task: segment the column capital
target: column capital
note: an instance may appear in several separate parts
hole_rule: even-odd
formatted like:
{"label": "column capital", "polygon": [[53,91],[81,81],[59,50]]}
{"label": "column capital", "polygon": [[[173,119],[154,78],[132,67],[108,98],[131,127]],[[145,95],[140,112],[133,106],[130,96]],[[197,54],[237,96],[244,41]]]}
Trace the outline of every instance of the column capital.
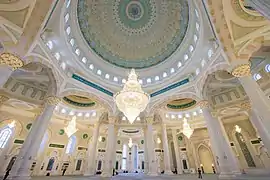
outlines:
{"label": "column capital", "polygon": [[0,65],[7,65],[13,68],[13,70],[15,70],[23,66],[24,64],[22,60],[17,56],[11,53],[10,53],[4,52],[6,53],[2,53],[0,56]]}
{"label": "column capital", "polygon": [[199,105],[202,109],[205,108],[209,108],[209,104],[207,100],[203,100],[198,103]]}
{"label": "column capital", "polygon": [[48,96],[45,101],[46,104],[47,102],[47,104],[56,106],[61,100],[59,97],[53,96]]}
{"label": "column capital", "polygon": [[152,116],[148,117],[146,117],[146,120],[147,124],[153,124],[154,120],[154,117]]}
{"label": "column capital", "polygon": [[109,116],[108,119],[109,124],[114,124],[115,123],[117,118],[114,116]]}
{"label": "column capital", "polygon": [[248,102],[241,103],[241,108],[248,111],[251,110],[252,107],[250,102],[246,101]]}
{"label": "column capital", "polygon": [[4,95],[0,95],[0,105],[9,100],[9,98],[8,97]]}
{"label": "column capital", "polygon": [[251,68],[251,64],[248,62],[240,64],[234,66],[232,69],[231,74],[236,77],[241,77],[248,76],[252,73],[250,72]]}

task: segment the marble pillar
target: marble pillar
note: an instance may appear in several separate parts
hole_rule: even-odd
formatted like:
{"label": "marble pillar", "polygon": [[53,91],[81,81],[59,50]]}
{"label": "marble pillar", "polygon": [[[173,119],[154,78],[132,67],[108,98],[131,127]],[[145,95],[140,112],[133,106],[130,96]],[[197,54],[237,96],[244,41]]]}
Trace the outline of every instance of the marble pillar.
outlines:
{"label": "marble pillar", "polygon": [[211,147],[216,157],[217,158],[215,158],[219,167],[220,172],[219,177],[221,179],[226,179],[230,178],[235,177],[234,171],[238,172],[240,171],[234,168],[238,166],[235,164],[233,164],[237,161],[233,161],[232,158],[235,157],[231,148],[224,136],[222,128],[220,124],[219,120],[213,117],[207,101],[201,101],[200,103],[203,113],[210,139],[211,145]]}
{"label": "marble pillar", "polygon": [[162,140],[164,152],[164,173],[168,175],[172,175],[173,174],[171,170],[170,156],[169,151],[168,141],[167,134],[166,124],[162,123]]}
{"label": "marble pillar", "polygon": [[268,0],[247,0],[248,3],[261,14],[266,18],[269,20],[270,20],[270,10],[269,12],[270,6],[270,1]]}
{"label": "marble pillar", "polygon": [[115,117],[109,117],[108,129],[108,133],[107,140],[106,149],[105,162],[103,171],[101,175],[103,177],[111,177],[113,172],[113,168],[112,170],[113,164],[112,166],[113,161],[113,157],[115,154],[115,150],[112,148],[114,148],[115,138],[115,124],[114,126],[115,121]]}
{"label": "marble pillar", "polygon": [[157,164],[155,156],[154,141],[153,126],[153,122],[154,118],[152,117],[148,117],[146,118],[147,122],[147,144],[148,152],[149,166],[149,170],[148,175],[151,176],[157,176]]}
{"label": "marble pillar", "polygon": [[149,163],[148,154],[147,141],[148,137],[147,139],[147,130],[145,127],[144,132],[144,173],[147,174],[148,174],[149,170]]}
{"label": "marble pillar", "polygon": [[87,165],[86,170],[84,174],[84,176],[90,176],[95,175],[96,171],[96,164],[97,146],[99,134],[100,124],[99,122],[94,125],[92,138],[90,142],[89,141],[87,160]]}
{"label": "marble pillar", "polygon": [[33,123],[31,130],[28,135],[24,142],[16,160],[11,170],[10,174],[8,178],[10,180],[26,180],[30,179],[30,167],[32,164],[38,152],[39,147],[43,137],[46,131],[54,111],[55,107],[60,101],[60,99],[56,97],[52,96],[48,97],[47,97],[45,102],[43,111],[41,113],[36,119]]}
{"label": "marble pillar", "polygon": [[183,172],[182,164],[180,156],[179,147],[177,136],[176,129],[172,129],[173,142],[174,146],[175,153],[177,165],[177,172],[178,174],[182,174]]}
{"label": "marble pillar", "polygon": [[246,102],[241,104],[241,107],[247,111],[247,114],[250,120],[263,142],[264,146],[268,151],[270,154],[270,134],[269,132],[263,124],[263,123],[260,116],[252,109],[250,102]]}
{"label": "marble pillar", "polygon": [[4,85],[7,81],[11,75],[13,71],[23,66],[23,62],[20,58],[13,54],[9,53],[2,53],[0,56],[0,88],[3,88]]}

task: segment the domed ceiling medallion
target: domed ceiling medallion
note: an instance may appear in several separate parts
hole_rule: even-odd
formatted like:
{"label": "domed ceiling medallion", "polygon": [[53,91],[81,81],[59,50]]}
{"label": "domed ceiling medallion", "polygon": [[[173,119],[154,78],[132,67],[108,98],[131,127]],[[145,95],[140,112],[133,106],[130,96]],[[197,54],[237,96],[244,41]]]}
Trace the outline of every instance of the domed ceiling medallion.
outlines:
{"label": "domed ceiling medallion", "polygon": [[184,99],[180,99],[174,100],[172,101],[167,104],[167,108],[173,110],[185,110],[195,107],[197,103],[196,100],[194,100],[190,98],[182,98]]}
{"label": "domed ceiling medallion", "polygon": [[185,37],[187,31],[189,19],[189,8],[187,0],[162,1],[150,0],[109,0],[78,0],[78,5],[77,9],[79,25],[85,40],[93,51],[104,60],[119,67],[128,68],[145,68],[153,66],[165,60],[175,52]]}

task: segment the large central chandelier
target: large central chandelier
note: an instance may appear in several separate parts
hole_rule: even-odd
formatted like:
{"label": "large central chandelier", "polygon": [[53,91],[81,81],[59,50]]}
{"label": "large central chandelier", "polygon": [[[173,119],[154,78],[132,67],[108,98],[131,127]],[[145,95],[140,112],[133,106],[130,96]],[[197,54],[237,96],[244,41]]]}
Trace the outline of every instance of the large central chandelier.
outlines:
{"label": "large central chandelier", "polygon": [[144,111],[148,104],[150,99],[149,95],[143,91],[139,82],[138,83],[138,78],[136,74],[134,69],[132,69],[128,77],[128,79],[123,88],[121,91],[114,95],[114,101],[115,101],[118,108],[127,118],[131,124],[132,124],[142,111]]}
{"label": "large central chandelier", "polygon": [[189,139],[193,133],[194,130],[192,129],[188,123],[186,118],[184,118],[183,123],[183,134]]}

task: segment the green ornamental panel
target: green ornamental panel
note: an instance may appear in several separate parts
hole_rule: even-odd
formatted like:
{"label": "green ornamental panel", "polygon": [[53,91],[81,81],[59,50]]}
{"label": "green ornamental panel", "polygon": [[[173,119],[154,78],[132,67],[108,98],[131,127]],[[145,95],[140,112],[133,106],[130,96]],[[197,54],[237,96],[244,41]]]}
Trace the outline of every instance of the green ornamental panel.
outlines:
{"label": "green ornamental panel", "polygon": [[58,133],[60,134],[58,135],[64,135],[65,132],[64,129],[60,129]]}
{"label": "green ornamental panel", "polygon": [[32,123],[30,123],[26,125],[26,129],[29,130],[31,129],[32,125]]}
{"label": "green ornamental panel", "polygon": [[87,139],[89,137],[88,134],[84,133],[86,134],[83,134],[83,139]]}

